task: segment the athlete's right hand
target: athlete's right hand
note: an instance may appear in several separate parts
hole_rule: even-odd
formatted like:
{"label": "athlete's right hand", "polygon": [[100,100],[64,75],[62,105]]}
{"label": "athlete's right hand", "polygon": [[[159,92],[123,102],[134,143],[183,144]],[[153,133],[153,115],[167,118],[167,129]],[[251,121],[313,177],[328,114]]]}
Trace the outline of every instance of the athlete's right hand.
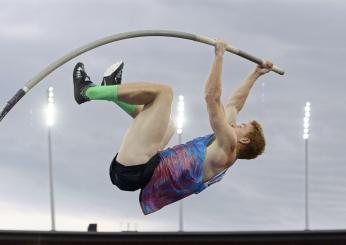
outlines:
{"label": "athlete's right hand", "polygon": [[228,45],[226,41],[221,39],[216,39],[215,46],[215,55],[219,55],[223,56]]}

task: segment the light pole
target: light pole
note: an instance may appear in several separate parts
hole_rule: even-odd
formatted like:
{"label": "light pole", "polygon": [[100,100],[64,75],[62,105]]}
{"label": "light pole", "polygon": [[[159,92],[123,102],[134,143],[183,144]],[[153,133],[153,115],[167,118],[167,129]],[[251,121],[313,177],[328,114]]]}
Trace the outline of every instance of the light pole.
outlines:
{"label": "light pole", "polygon": [[304,121],[303,128],[304,126],[303,138],[305,142],[305,230],[309,230],[309,195],[308,197],[309,191],[309,174],[308,169],[309,171],[308,164],[308,141],[309,137],[310,117],[310,110],[311,110],[310,106],[311,106],[310,102],[306,102],[304,110],[305,110]]}
{"label": "light pole", "polygon": [[46,120],[48,128],[48,147],[49,167],[49,173],[50,193],[50,197],[51,217],[51,230],[55,232],[55,221],[54,200],[54,194],[53,181],[52,150],[51,132],[51,128],[54,124],[55,120],[54,95],[54,91],[53,87],[49,87],[47,91],[48,102],[47,106],[46,115],[47,116]]}
{"label": "light pole", "polygon": [[[184,118],[184,97],[181,95],[179,95],[178,102],[177,110],[176,127],[177,125],[178,143],[181,144],[182,144],[182,137]],[[182,232],[183,230],[183,200],[180,200],[179,205],[179,231]]]}

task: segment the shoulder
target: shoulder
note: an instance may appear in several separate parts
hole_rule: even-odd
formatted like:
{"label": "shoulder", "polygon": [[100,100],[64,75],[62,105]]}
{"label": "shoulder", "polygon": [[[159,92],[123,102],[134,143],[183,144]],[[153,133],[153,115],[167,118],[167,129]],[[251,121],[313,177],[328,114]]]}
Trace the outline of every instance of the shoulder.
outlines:
{"label": "shoulder", "polygon": [[223,151],[224,154],[228,156],[232,155],[232,153],[236,151],[237,139],[237,137],[236,133],[232,127],[227,123],[220,134],[215,134],[215,145],[214,147],[221,151]]}
{"label": "shoulder", "polygon": [[236,160],[236,151],[235,147],[230,148],[226,150],[225,147],[221,147],[217,141],[216,139],[212,144],[209,145],[206,152],[206,156],[205,163],[211,167],[220,168],[224,169],[232,165]]}

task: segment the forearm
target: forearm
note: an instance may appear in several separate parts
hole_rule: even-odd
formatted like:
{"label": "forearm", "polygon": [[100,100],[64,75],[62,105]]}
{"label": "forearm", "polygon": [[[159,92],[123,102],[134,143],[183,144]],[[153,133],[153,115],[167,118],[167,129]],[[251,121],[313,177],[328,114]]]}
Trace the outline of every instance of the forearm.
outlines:
{"label": "forearm", "polygon": [[238,112],[242,109],[250,92],[250,91],[253,86],[255,82],[260,76],[260,75],[255,68],[248,76],[232,94],[229,99],[227,106],[231,106],[235,107]]}
{"label": "forearm", "polygon": [[211,69],[210,73],[205,85],[205,98],[208,102],[208,100],[213,100],[220,101],[221,95],[221,76],[222,72],[223,56],[221,55],[215,55],[215,56]]}

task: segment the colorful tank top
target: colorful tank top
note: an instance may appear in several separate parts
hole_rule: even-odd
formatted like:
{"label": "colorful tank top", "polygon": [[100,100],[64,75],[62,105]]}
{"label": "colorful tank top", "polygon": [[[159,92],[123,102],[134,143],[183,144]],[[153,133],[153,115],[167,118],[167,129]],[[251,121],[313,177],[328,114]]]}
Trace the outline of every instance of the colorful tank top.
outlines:
{"label": "colorful tank top", "polygon": [[215,176],[207,182],[203,182],[203,170],[206,153],[206,149],[208,145],[212,140],[214,136],[212,133],[203,137],[199,137],[184,144],[178,145],[159,152],[161,159],[159,164],[154,171],[152,178],[145,187],[141,190],[139,199],[142,210],[144,214],[149,214],[154,212],[169,204],[170,204],[186,197],[192,194],[197,194],[212,184],[221,180],[227,170],[227,169]]}

